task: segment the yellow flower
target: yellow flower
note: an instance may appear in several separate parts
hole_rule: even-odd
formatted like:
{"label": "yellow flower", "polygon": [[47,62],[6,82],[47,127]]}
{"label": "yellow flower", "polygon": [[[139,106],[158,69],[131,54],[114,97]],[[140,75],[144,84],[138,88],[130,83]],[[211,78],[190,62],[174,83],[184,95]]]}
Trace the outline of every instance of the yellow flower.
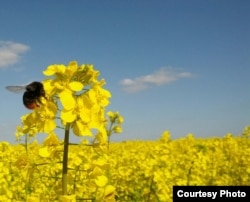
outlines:
{"label": "yellow flower", "polygon": [[64,123],[71,123],[75,121],[77,117],[77,115],[73,109],[69,110],[63,109],[61,113],[61,118]]}
{"label": "yellow flower", "polygon": [[42,82],[43,84],[44,89],[46,93],[47,98],[48,97],[52,97],[55,92],[55,86],[53,84],[51,79],[46,79]]}
{"label": "yellow flower", "polygon": [[124,119],[119,113],[120,112],[116,112],[108,111],[107,114],[108,117],[111,123],[112,121],[113,123],[116,122],[119,124],[123,123]]}
{"label": "yellow flower", "polygon": [[114,126],[113,129],[114,133],[121,133],[122,131],[122,127],[120,126]]}
{"label": "yellow flower", "polygon": [[60,142],[58,138],[54,132],[50,132],[48,136],[46,138],[43,143],[43,145],[48,146],[56,146],[60,144]]}
{"label": "yellow flower", "polygon": [[95,167],[94,167],[93,171],[89,174],[93,177],[100,176],[103,174],[103,170],[98,166],[97,166]]}
{"label": "yellow flower", "polygon": [[98,132],[96,135],[96,139],[99,144],[106,144],[107,142],[107,136],[106,132]]}
{"label": "yellow flower", "polygon": [[102,88],[102,87],[105,83],[105,80],[101,80],[100,82],[96,82],[89,91],[89,96],[92,101],[93,102],[98,104],[99,105],[104,107],[108,105],[109,103],[109,98],[111,97],[111,93],[107,90]]}
{"label": "yellow flower", "polygon": [[27,154],[23,154],[21,155],[17,157],[16,156],[16,160],[15,164],[19,169],[23,169],[28,166],[29,162]]}
{"label": "yellow flower", "polygon": [[104,175],[100,175],[102,176],[97,176],[97,178],[95,180],[95,184],[99,187],[104,187],[108,182],[108,178]]}
{"label": "yellow flower", "polygon": [[51,77],[43,81],[46,97],[43,101],[43,105],[22,119],[23,127],[17,128],[17,138],[23,134],[34,135],[39,132],[51,133],[56,127],[56,122],[55,120],[58,113],[60,113],[60,119],[64,126],[67,123],[72,123],[74,132],[78,135],[91,135],[91,127],[103,131],[104,129],[104,117],[103,108],[109,104],[109,99],[111,96],[110,92],[101,87],[105,84],[105,80],[98,81],[99,71],[94,70],[93,65],[80,65],[80,67],[76,61],[71,61],[67,66],[60,64],[49,65],[42,73],[46,76]]}
{"label": "yellow flower", "polygon": [[90,128],[87,123],[85,123],[81,120],[76,120],[73,124],[72,122],[72,126],[74,134],[78,136],[92,136],[92,132],[91,132]]}
{"label": "yellow flower", "polygon": [[51,156],[52,150],[51,150],[46,146],[47,147],[43,147],[39,149],[39,155],[42,157],[47,158]]}
{"label": "yellow flower", "polygon": [[70,62],[69,62],[68,66],[67,66],[65,74],[66,74],[68,79],[69,77],[71,80],[71,78],[74,74],[76,71],[77,73],[78,67],[79,69],[77,61],[72,61]]}
{"label": "yellow flower", "polygon": [[75,81],[71,82],[70,81],[69,86],[72,91],[78,92],[76,91],[81,91],[83,88],[83,84],[79,82]]}
{"label": "yellow flower", "polygon": [[76,102],[74,96],[73,98],[72,92],[69,91],[69,90],[66,90],[62,91],[59,95],[60,99],[65,110],[71,110],[75,108],[75,106]]}
{"label": "yellow flower", "polygon": [[76,202],[76,196],[74,195],[61,195],[60,198],[60,202]]}
{"label": "yellow flower", "polygon": [[37,127],[36,126],[36,117],[34,112],[32,112],[32,113],[24,115],[21,118],[22,122],[22,126],[18,126],[17,128],[16,135],[17,139],[21,136],[27,134],[31,137],[35,136],[39,131]]}
{"label": "yellow flower", "polygon": [[63,65],[52,65],[48,66],[47,70],[43,71],[43,74],[46,76],[51,76],[57,74],[64,74],[66,69],[67,68]]}
{"label": "yellow flower", "polygon": [[108,111],[107,114],[109,116],[110,120],[113,120],[114,118],[114,112],[110,111]]}
{"label": "yellow flower", "polygon": [[56,128],[56,124],[55,119],[57,111],[57,106],[52,102],[47,102],[46,105],[41,106],[41,107],[34,111],[36,118],[36,125],[40,133],[41,132],[49,133],[52,131]]}
{"label": "yellow flower", "polygon": [[104,201],[107,202],[113,202],[117,201],[115,199],[115,187],[111,185],[107,185],[105,188],[104,193]]}
{"label": "yellow flower", "polygon": [[123,115],[122,117],[119,113],[118,115],[118,121],[117,119],[118,124],[122,124],[124,121]]}

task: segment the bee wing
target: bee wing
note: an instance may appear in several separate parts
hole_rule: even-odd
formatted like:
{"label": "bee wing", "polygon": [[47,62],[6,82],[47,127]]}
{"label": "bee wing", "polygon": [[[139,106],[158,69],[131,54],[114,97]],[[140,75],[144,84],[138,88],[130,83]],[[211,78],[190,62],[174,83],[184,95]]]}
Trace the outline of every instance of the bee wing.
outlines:
{"label": "bee wing", "polygon": [[6,89],[10,91],[15,93],[19,93],[25,91],[26,90],[26,86],[6,86]]}

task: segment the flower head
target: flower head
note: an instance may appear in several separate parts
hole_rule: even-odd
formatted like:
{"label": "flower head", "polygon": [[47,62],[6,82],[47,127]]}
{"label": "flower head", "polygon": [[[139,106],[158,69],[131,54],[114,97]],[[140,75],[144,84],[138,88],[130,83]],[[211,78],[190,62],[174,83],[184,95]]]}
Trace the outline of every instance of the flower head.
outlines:
{"label": "flower head", "polygon": [[31,137],[40,132],[51,133],[57,126],[59,122],[55,120],[59,118],[64,128],[69,122],[75,135],[80,136],[92,136],[92,129],[96,129],[102,133],[106,133],[104,121],[105,120],[104,113],[104,109],[109,103],[109,98],[111,97],[111,93],[102,87],[105,85],[105,79],[98,80],[99,72],[91,65],[86,64],[80,65],[75,61],[71,61],[68,65],[58,64],[50,65],[42,73],[47,77],[43,82],[46,98],[42,100],[42,105],[30,113],[22,117],[22,126],[19,126],[17,130],[17,137],[23,134],[29,134]]}

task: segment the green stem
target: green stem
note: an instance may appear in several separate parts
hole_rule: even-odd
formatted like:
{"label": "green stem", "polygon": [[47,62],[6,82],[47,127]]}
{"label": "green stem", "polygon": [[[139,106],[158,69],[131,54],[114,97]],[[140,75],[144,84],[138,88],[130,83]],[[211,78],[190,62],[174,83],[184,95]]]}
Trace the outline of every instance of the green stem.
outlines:
{"label": "green stem", "polygon": [[114,122],[111,122],[110,126],[107,133],[108,139],[108,150],[109,148],[111,136],[111,134],[112,130],[111,132],[112,128]]}
{"label": "green stem", "polygon": [[68,164],[68,154],[69,140],[70,124],[71,123],[67,123],[66,126],[65,130],[64,145],[63,162],[63,170],[62,185],[62,189],[63,191],[62,190],[63,195],[67,195],[67,180]]}

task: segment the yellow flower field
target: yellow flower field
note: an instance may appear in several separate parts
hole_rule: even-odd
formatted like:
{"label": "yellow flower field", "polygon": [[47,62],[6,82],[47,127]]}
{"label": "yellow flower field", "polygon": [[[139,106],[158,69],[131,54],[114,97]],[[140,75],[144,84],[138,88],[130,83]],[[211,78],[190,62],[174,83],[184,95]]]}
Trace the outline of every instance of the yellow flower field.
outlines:
{"label": "yellow flower field", "polygon": [[[15,136],[19,144],[12,145],[7,142],[0,142],[0,202],[74,202],[78,201],[93,202],[171,202],[173,185],[250,185],[250,127],[246,127],[240,136],[235,136],[228,134],[221,138],[214,138],[200,139],[191,134],[179,139],[173,140],[169,132],[165,130],[158,140],[152,141],[126,141],[112,144],[112,134],[121,133],[124,119],[119,112],[105,111],[112,94],[104,88],[106,81],[98,78],[100,73],[90,64],[79,64],[75,61],[71,61],[68,65],[58,64],[50,65],[42,72],[46,78],[43,82],[34,82],[41,87],[42,96],[33,96],[38,93],[33,86],[29,87],[28,95],[34,98],[28,101],[25,106],[33,111],[21,116],[21,123],[17,128]],[[48,134],[42,143],[38,144],[35,137],[42,133]],[[73,143],[69,141],[72,134],[81,138],[81,143]],[[64,139],[60,141],[56,133],[56,127],[64,133]]]}
{"label": "yellow flower field", "polygon": [[[109,148],[88,146],[85,141],[78,145],[70,145],[69,152],[68,193],[79,201],[94,201],[147,202],[155,202],[159,201],[164,202],[172,201],[172,185],[250,185],[250,127],[246,127],[241,136],[235,136],[228,134],[221,138],[196,138],[191,134],[179,139],[171,140],[170,133],[165,131],[159,139],[155,141],[127,141],[116,143],[110,143]],[[57,201],[61,191],[62,166],[60,148],[46,147],[48,150],[56,152],[49,152],[50,156],[42,157],[44,146],[34,142],[27,145],[11,145],[6,142],[0,142],[0,201]],[[76,201],[67,198],[65,201]]]}

